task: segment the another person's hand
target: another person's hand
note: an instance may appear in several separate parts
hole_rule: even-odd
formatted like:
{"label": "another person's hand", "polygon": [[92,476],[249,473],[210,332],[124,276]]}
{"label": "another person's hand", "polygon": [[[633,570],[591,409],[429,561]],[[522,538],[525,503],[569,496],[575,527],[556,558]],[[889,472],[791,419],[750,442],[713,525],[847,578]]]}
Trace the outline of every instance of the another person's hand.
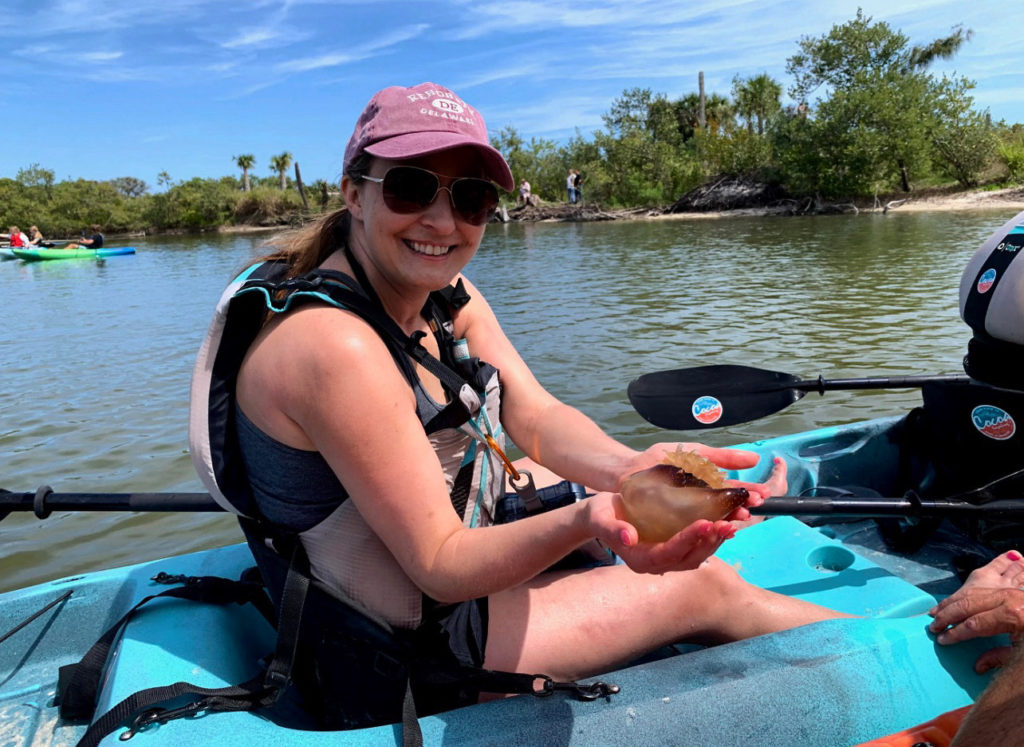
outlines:
{"label": "another person's hand", "polygon": [[598,493],[584,501],[587,508],[586,516],[592,533],[618,554],[626,565],[638,573],[663,573],[669,571],[695,569],[715,553],[724,540],[731,538],[736,533],[736,527],[726,520],[716,521],[699,520],[686,527],[665,542],[641,542],[635,526],[626,521],[620,495],[611,493]]}
{"label": "another person's hand", "polygon": [[[1024,638],[1024,590],[1017,588],[988,588],[977,586],[970,586],[959,590],[939,603],[929,612],[934,618],[928,627],[931,632],[936,633],[938,643],[946,645],[980,637],[987,637],[1005,633],[1010,635],[1013,645],[1017,647]],[[996,647],[985,652],[976,660],[975,669],[980,673],[1004,665],[1010,658],[1012,647]]]}

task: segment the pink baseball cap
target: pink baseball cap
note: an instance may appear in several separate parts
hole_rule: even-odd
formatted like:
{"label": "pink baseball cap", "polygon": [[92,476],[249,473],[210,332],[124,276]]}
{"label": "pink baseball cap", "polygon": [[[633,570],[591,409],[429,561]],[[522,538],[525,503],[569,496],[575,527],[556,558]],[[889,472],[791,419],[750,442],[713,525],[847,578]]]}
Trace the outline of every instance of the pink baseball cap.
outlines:
{"label": "pink baseball cap", "polygon": [[428,82],[407,88],[396,86],[385,88],[373,96],[360,116],[345,149],[343,171],[362,150],[382,158],[398,160],[413,158],[460,146],[473,146],[481,155],[488,177],[508,192],[513,190],[514,183],[510,168],[500,152],[490,145],[484,120],[476,110],[447,88]]}

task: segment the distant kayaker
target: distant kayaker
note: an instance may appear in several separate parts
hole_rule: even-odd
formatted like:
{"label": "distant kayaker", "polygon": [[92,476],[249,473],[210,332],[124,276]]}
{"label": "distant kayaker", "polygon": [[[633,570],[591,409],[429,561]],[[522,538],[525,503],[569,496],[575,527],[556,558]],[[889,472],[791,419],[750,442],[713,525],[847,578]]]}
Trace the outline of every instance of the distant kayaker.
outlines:
{"label": "distant kayaker", "polygon": [[73,242],[63,247],[66,249],[77,249],[81,248],[90,249],[98,249],[103,247],[104,243],[104,237],[100,231],[101,227],[97,224],[92,224],[89,228],[90,236],[81,238],[77,242]]}
{"label": "distant kayaker", "polygon": [[25,247],[29,245],[29,239],[24,232],[21,232],[17,225],[9,227],[9,243],[11,247]]}
{"label": "distant kayaker", "polygon": [[[675,641],[732,641],[845,615],[753,586],[713,554],[750,514],[742,505],[722,520],[696,520],[664,541],[641,541],[617,494],[627,476],[658,464],[677,444],[660,443],[638,450],[614,440],[583,413],[557,400],[537,380],[500,326],[490,305],[461,271],[477,252],[501,190],[516,186],[504,157],[490,145],[482,115],[453,92],[432,83],[377,92],[363,112],[345,149],[340,189],[347,207],[275,241],[267,259],[286,263],[290,278],[318,270],[342,274],[366,296],[350,311],[322,303],[294,304],[264,323],[229,390],[235,400],[217,408],[229,415],[258,515],[298,541],[308,557],[312,575],[398,629],[417,631],[416,640],[435,656],[477,667],[572,679],[601,673]],[[507,472],[570,493],[569,479],[589,487],[590,497],[506,523],[495,523],[508,489],[503,445],[507,436],[528,455]],[[552,572],[550,566],[596,538],[626,563]],[[681,443],[727,470],[753,467],[756,453]],[[750,506],[786,490],[785,463],[779,460],[766,484],[747,484]],[[392,331],[394,326],[413,341],[399,346]],[[430,364],[419,351],[444,361],[444,371]]]}
{"label": "distant kayaker", "polygon": [[34,225],[30,227],[27,245],[39,247],[45,246],[44,242],[44,238],[37,226]]}

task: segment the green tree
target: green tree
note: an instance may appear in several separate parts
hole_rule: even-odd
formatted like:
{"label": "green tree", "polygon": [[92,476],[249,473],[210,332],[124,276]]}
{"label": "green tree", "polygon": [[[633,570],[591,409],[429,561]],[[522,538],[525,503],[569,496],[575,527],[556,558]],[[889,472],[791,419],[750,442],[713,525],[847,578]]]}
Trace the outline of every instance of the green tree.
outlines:
{"label": "green tree", "polygon": [[280,181],[280,189],[283,191],[287,189],[287,178],[286,173],[292,162],[293,157],[291,153],[286,151],[276,156],[271,157],[270,162],[271,166],[271,170],[277,173]]}
{"label": "green tree", "polygon": [[55,174],[52,170],[43,168],[37,163],[33,163],[32,165],[17,172],[15,179],[18,183],[28,188],[42,188],[49,192],[53,187],[55,178]]}
{"label": "green tree", "polygon": [[125,177],[119,177],[109,181],[119,193],[125,197],[137,197],[145,194],[149,188],[145,181],[132,177],[127,176]]}
{"label": "green tree", "polygon": [[253,168],[255,161],[254,155],[250,154],[245,154],[233,157],[237,166],[243,171],[243,191],[249,192],[251,189],[249,174],[249,169]]}
{"label": "green tree", "polygon": [[759,136],[763,136],[769,121],[781,111],[781,100],[782,86],[767,74],[761,74],[744,80],[736,76],[733,81],[733,94],[734,108],[737,115],[746,120],[748,133],[752,134],[756,131]]}
{"label": "green tree", "polygon": [[941,172],[955,178],[964,188],[978,185],[982,174],[995,158],[999,142],[987,112],[978,112],[973,109],[973,97],[968,94],[974,83],[962,78],[957,80],[944,79],[945,95],[939,98],[939,123],[932,135],[936,164]]}
{"label": "green tree", "polygon": [[[800,150],[779,156],[790,168],[803,173],[803,181],[816,183],[827,194],[867,194],[896,184],[910,192],[912,176],[927,174],[932,164],[933,132],[938,128],[945,88],[924,70],[934,59],[952,56],[971,35],[959,27],[950,36],[911,48],[907,36],[858,12],[856,17],[847,23],[833,26],[827,35],[801,38],[798,52],[787,61],[787,71],[795,78],[791,93],[796,100],[805,101],[822,89],[809,117],[796,117],[787,123],[778,144]],[[815,178],[811,173],[822,157],[833,166]]]}

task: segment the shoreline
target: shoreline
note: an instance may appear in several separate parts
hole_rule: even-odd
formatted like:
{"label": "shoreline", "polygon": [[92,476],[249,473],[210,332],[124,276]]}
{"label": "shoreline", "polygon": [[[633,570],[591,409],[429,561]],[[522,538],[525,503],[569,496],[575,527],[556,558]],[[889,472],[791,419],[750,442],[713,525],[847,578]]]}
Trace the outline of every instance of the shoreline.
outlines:
{"label": "shoreline", "polygon": [[[555,222],[621,220],[704,220],[740,217],[807,217],[800,214],[794,214],[791,209],[772,206],[751,207],[723,210],[667,212],[668,208],[639,208],[603,210],[593,205],[574,206],[553,204],[534,208],[522,208],[509,213],[509,222]],[[806,215],[914,213],[937,212],[1024,211],[1024,187],[1011,187],[997,190],[976,190],[915,195],[894,200],[889,199],[879,207],[861,207],[851,202],[840,205],[834,211]]]}
{"label": "shoreline", "polygon": [[[849,202],[835,207],[840,208],[824,213],[794,214],[791,209],[774,206],[751,207],[726,210],[713,210],[668,213],[669,207],[647,208],[603,209],[594,204],[572,205],[564,203],[551,203],[536,207],[507,209],[508,223],[533,223],[660,220],[711,220],[748,217],[773,217],[796,218],[818,215],[943,212],[1024,211],[1024,187],[1012,187],[996,190],[978,190],[924,194],[888,201],[889,207],[861,207]],[[196,232],[178,230],[116,234],[109,236],[127,239],[155,235],[190,235],[205,233],[238,234],[276,233],[296,228],[294,223],[269,226],[247,225],[227,225]],[[497,218],[492,223],[502,224],[507,222]],[[311,216],[309,220],[315,220],[317,216]]]}

